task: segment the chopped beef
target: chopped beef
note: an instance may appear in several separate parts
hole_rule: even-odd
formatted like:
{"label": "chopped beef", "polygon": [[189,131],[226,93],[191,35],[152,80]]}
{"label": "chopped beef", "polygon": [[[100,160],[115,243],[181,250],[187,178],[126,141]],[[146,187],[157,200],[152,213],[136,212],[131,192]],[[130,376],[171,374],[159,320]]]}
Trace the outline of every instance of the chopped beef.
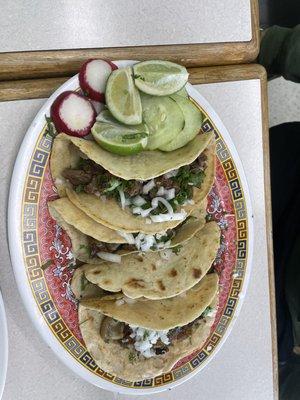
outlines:
{"label": "chopped beef", "polygon": [[71,183],[71,184],[75,186],[80,185],[84,185],[89,184],[92,179],[92,174],[83,170],[79,169],[65,169],[62,174],[64,178],[68,179]]}
{"label": "chopped beef", "polygon": [[206,149],[204,152],[200,154],[200,155],[194,162],[191,166],[191,171],[194,173],[200,171],[204,171],[207,166],[207,160]]}
{"label": "chopped beef", "polygon": [[170,341],[171,342],[177,339],[178,340],[182,340],[190,336],[192,333],[193,326],[198,323],[202,318],[203,320],[203,316],[202,315],[190,323],[186,325],[181,327],[177,327],[172,329],[168,332],[168,337]]}
{"label": "chopped beef", "polygon": [[112,253],[118,250],[135,251],[136,249],[135,245],[130,244],[126,243],[119,244],[117,243],[108,243],[94,240],[93,238],[89,238],[89,240],[90,254],[91,258],[97,257],[97,253],[100,252],[105,252]]}
{"label": "chopped beef", "polygon": [[164,344],[160,339],[153,345],[153,348],[155,352],[156,355],[161,355],[166,353],[170,350],[169,349],[168,345]]}
{"label": "chopped beef", "polygon": [[143,183],[139,181],[133,180],[131,180],[129,184],[124,189],[124,193],[128,195],[129,197],[133,197],[138,195],[138,194],[142,193]]}
{"label": "chopped beef", "polygon": [[[174,211],[175,211],[188,200],[193,197],[193,187],[199,187],[201,186],[207,165],[207,153],[205,150],[194,162],[179,169],[177,175],[172,177],[168,177],[164,175],[154,178],[155,186],[150,190],[148,194],[143,194],[143,187],[146,182],[135,180],[124,180],[115,176],[93,161],[88,159],[81,159],[76,169],[64,169],[63,176],[71,182],[77,192],[83,191],[90,194],[94,194],[98,196],[103,195],[120,200],[120,190],[122,190],[127,198],[131,198],[138,195],[142,196],[146,202],[141,208],[145,209],[149,208],[153,198],[157,197],[157,192],[161,186],[167,189],[175,188],[175,198],[169,201]],[[167,213],[167,208],[160,202],[158,207],[151,211],[151,215]]]}

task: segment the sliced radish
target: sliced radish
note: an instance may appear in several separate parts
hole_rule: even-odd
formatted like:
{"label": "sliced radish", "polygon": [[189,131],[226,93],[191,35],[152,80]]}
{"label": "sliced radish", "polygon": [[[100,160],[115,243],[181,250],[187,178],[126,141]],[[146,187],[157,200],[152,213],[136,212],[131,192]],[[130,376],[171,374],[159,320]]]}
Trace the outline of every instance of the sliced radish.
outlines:
{"label": "sliced radish", "polygon": [[50,115],[57,131],[65,133],[72,136],[82,137],[89,134],[96,119],[96,113],[91,101],[90,101],[79,93],[71,91],[67,91],[60,94],[53,103],[50,110]]}
{"label": "sliced radish", "polygon": [[100,102],[105,102],[105,93],[106,83],[108,78],[110,74],[113,70],[117,69],[117,66],[111,62],[107,60],[96,59],[92,59],[84,63],[80,70],[79,75],[79,80],[80,86],[84,93],[92,100]]}

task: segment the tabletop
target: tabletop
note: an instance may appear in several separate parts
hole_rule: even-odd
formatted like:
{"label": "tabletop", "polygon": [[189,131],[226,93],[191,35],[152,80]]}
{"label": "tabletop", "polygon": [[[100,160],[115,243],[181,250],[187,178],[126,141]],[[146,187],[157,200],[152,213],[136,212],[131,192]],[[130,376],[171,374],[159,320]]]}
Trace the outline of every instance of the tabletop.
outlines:
{"label": "tabletop", "polygon": [[[261,88],[259,79],[241,81],[198,85],[197,89],[212,105],[229,131],[243,164],[248,182],[252,201],[254,220],[254,252],[252,273],[242,310],[227,341],[206,368],[188,382],[173,390],[144,398],[171,400],[190,396],[196,399],[217,400],[229,399],[234,400],[272,400],[276,391],[273,380],[272,341],[267,249],[263,155],[261,104]],[[6,218],[6,205],[10,178],[15,158],[24,134],[35,114],[44,100],[39,99],[0,103],[1,132],[0,139],[0,148],[2,164],[0,175],[3,190],[0,194],[1,213],[0,244],[1,263],[0,280],[8,318],[9,340],[9,359],[7,380],[3,400],[21,399],[25,400],[76,399],[98,398],[110,400],[117,398],[127,400],[133,396],[113,394],[89,385],[76,376],[60,362],[42,340],[31,324],[23,306],[16,287],[8,253],[5,222]]]}

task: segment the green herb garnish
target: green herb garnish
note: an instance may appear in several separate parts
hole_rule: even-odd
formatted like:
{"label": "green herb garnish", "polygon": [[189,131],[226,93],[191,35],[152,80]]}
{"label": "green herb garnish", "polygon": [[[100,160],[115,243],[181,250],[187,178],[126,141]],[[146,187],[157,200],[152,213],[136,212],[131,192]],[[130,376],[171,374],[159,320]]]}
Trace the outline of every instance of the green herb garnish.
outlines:
{"label": "green herb garnish", "polygon": [[86,252],[89,257],[91,254],[91,247],[87,245],[82,244],[79,246],[79,250],[82,250]]}
{"label": "green herb garnish", "polygon": [[212,307],[208,306],[204,311],[202,314],[203,317],[207,317],[209,313],[213,310]]}
{"label": "green herb garnish", "polygon": [[75,192],[78,193],[85,191],[84,190],[84,185],[82,184],[78,184],[80,185],[75,186]]}
{"label": "green herb garnish", "polygon": [[181,248],[184,246],[180,245],[178,245],[176,246],[172,248],[171,247],[172,252],[176,254],[177,256],[181,250]]}
{"label": "green herb garnish", "polygon": [[143,340],[146,340],[149,336],[150,334],[148,330],[145,330],[144,334],[143,335]]}
{"label": "green herb garnish", "polygon": [[49,260],[47,261],[43,264],[41,265],[41,269],[44,271],[49,267],[52,265],[52,260]]}
{"label": "green herb garnish", "polygon": [[131,352],[130,352],[128,356],[129,361],[132,365],[136,360],[136,358],[137,358],[135,353]]}
{"label": "green herb garnish", "polygon": [[110,186],[102,192],[105,193],[112,192],[116,189],[121,185],[121,181],[117,179],[113,178],[109,181],[109,184]]}
{"label": "green herb garnish", "polygon": [[47,126],[44,134],[45,136],[48,135],[52,137],[53,139],[58,134],[55,128],[54,123],[53,123],[51,118],[45,115],[46,122]]}

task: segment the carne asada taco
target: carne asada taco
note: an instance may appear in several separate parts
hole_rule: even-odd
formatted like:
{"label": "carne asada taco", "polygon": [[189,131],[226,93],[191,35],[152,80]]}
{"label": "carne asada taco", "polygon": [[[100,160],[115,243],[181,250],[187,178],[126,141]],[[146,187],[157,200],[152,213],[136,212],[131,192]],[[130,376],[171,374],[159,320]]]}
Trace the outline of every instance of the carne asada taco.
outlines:
{"label": "carne asada taco", "polygon": [[[217,289],[218,281],[216,274],[210,274],[200,284],[186,292],[185,297],[178,296],[172,299],[157,301],[139,301],[132,304],[121,304],[123,299],[113,300],[121,305],[114,307],[112,313],[115,317],[105,316],[93,299],[82,301],[79,306],[79,324],[82,336],[87,348],[100,368],[123,379],[135,381],[153,377],[169,371],[181,359],[201,346],[207,338],[214,320],[218,299]],[[148,317],[151,321],[150,313],[145,319],[144,312],[148,306],[153,318],[158,329],[148,328]],[[110,304],[112,300],[101,300],[101,308],[105,307],[105,301]],[[165,322],[160,325],[158,317],[163,317]],[[131,309],[126,317],[126,308]],[[131,318],[135,323],[127,322]],[[134,308],[136,313],[131,313]],[[125,307],[123,313],[121,307]],[[116,316],[120,314],[120,319]]]}
{"label": "carne asada taco", "polygon": [[167,249],[160,252],[149,252],[142,254],[133,254],[125,255],[122,259],[122,265],[115,264],[110,262],[104,262],[94,265],[84,265],[78,269],[84,271],[84,275],[87,280],[110,292],[118,292],[122,291],[126,296],[134,299],[142,297],[155,300],[176,296],[192,287],[202,279],[210,268],[215,258],[220,242],[220,229],[216,222],[209,222],[182,246],[180,245],[172,249]]}
{"label": "carne asada taco", "polygon": [[197,233],[205,225],[206,205],[206,200],[202,202],[201,206],[197,212],[197,216],[191,216],[185,220],[179,225],[172,229],[152,235],[139,233],[134,234],[117,231],[112,230],[96,222],[74,206],[67,198],[61,198],[48,203],[49,212],[52,217],[68,234],[72,243],[72,251],[75,258],[86,263],[97,264],[103,260],[120,263],[122,255],[129,254],[133,252],[159,251],[181,245]]}
{"label": "carne asada taco", "polygon": [[[144,152],[131,156],[118,156],[102,149],[94,142],[59,134],[54,141],[51,160],[51,170],[54,181],[60,196],[67,195],[74,205],[96,221],[112,229],[117,229],[129,232],[156,233],[174,227],[184,220],[201,202],[207,195],[213,183],[215,170],[215,145],[213,134],[203,134],[196,136],[194,140],[179,150],[180,154],[176,151],[165,153],[157,150]],[[155,158],[151,159],[154,152]]]}

